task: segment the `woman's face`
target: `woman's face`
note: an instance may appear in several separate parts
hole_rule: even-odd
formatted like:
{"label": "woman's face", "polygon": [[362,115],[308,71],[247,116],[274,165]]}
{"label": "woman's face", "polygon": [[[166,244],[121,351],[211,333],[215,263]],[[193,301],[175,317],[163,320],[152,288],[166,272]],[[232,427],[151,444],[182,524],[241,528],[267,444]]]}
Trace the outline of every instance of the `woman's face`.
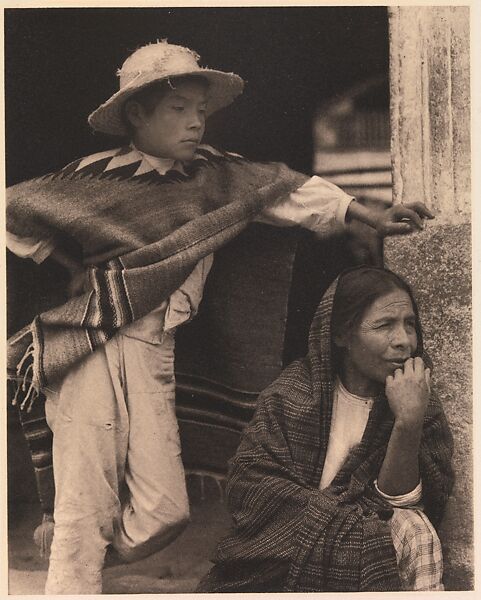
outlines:
{"label": "woman's face", "polygon": [[341,377],[348,390],[359,395],[374,395],[384,387],[387,376],[393,373],[397,368],[402,367],[407,358],[414,356],[417,346],[416,319],[411,300],[407,292],[403,290],[397,289],[376,299],[365,312],[361,321],[356,328],[342,336],[341,340],[336,340],[337,345],[344,348],[343,368]]}

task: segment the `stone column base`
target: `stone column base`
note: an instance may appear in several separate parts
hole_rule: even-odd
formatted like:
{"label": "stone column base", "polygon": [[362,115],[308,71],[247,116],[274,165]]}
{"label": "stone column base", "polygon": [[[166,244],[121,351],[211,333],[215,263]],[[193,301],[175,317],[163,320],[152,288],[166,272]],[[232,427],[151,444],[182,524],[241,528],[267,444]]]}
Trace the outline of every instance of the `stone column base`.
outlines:
{"label": "stone column base", "polygon": [[441,398],[453,433],[455,446],[454,463],[456,482],[440,532],[444,552],[445,566],[445,585],[447,590],[473,590],[473,477],[472,454],[472,336],[471,311],[471,224],[451,225],[438,225],[431,222],[423,233],[387,239],[385,243],[385,266],[402,276],[412,287],[419,306],[425,346],[433,361],[434,367],[432,379],[434,388]]}

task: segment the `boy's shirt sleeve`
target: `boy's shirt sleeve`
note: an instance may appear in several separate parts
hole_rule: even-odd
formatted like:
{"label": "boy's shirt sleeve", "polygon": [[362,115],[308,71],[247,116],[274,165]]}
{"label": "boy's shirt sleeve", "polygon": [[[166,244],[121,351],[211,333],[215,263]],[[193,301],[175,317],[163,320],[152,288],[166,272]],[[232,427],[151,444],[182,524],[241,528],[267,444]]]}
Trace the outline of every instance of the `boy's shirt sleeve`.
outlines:
{"label": "boy's shirt sleeve", "polygon": [[255,221],[282,227],[299,225],[314,232],[320,237],[326,237],[336,233],[341,233],[345,227],[345,219],[347,208],[354,198],[335,185],[317,176],[313,176],[304,184],[286,197],[281,199],[274,205],[269,207],[256,217]]}
{"label": "boy's shirt sleeve", "polygon": [[52,253],[56,246],[54,239],[41,240],[31,237],[22,237],[7,231],[6,234],[6,244],[8,249],[16,255],[22,258],[30,258],[39,264],[41,263]]}

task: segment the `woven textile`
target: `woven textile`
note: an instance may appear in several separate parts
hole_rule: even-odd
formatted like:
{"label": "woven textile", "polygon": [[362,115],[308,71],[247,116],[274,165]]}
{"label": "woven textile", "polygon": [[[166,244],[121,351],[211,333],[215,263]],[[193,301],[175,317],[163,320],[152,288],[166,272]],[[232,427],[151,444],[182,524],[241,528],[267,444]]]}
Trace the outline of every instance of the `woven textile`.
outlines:
{"label": "woven textile", "polygon": [[[234,523],[232,533],[220,543],[214,560],[215,566],[199,585],[199,591],[211,592],[310,591],[384,591],[401,589],[389,522],[393,508],[375,492],[373,484],[383,462],[393,423],[387,400],[383,397],[377,399],[372,410],[361,442],[351,453],[329,487],[319,491],[319,484],[328,444],[335,378],[331,363],[330,317],[336,281],[325,294],[312,323],[307,358],[292,364],[261,394],[254,418],[245,431],[237,453],[231,462],[227,490],[227,496]],[[440,403],[434,394],[430,399],[425,419],[419,457],[426,514],[435,526],[440,522],[452,482],[451,466],[452,438]]]}
{"label": "woven textile", "polygon": [[[283,165],[253,163],[231,154],[212,154],[204,149],[203,158],[192,162],[186,175],[168,173],[163,177],[151,168],[146,172],[137,152],[129,148],[95,161],[79,161],[52,175],[13,186],[7,192],[7,229],[18,235],[45,238],[61,234],[78,243],[84,252],[84,262],[89,266],[90,290],[41,316],[9,340],[9,375],[20,378],[30,364],[33,370],[29,377],[39,389],[60,378],[70,366],[110,338],[116,329],[147,314],[177,289],[200,259],[216,250],[238,234],[259,211],[302,185],[308,177],[292,171]],[[33,358],[33,363],[25,360],[26,367],[16,372],[26,354]]]}
{"label": "woven textile", "polygon": [[443,555],[440,541],[432,525],[421,510],[417,510],[396,508],[390,523],[393,542],[396,552],[401,579],[402,589],[413,591],[441,591],[445,588],[442,583],[443,565]]}
{"label": "woven textile", "polygon": [[[147,314],[171,295],[187,277],[200,259],[214,252],[233,238],[263,209],[301,186],[308,178],[277,163],[253,163],[237,155],[219,152],[210,147],[201,147],[182,173],[171,171],[161,176],[130,146],[84,158],[74,162],[58,172],[13,186],[7,190],[7,229],[16,235],[73,240],[82,250],[90,284],[88,291],[51,310],[37,316],[32,323],[8,340],[8,377],[19,382],[17,390],[22,408],[29,409],[36,392],[59,380],[73,365],[112,337],[117,329]],[[43,415],[41,402],[32,413],[21,410],[21,419],[33,457],[44,507],[48,509],[52,501],[50,440]]]}

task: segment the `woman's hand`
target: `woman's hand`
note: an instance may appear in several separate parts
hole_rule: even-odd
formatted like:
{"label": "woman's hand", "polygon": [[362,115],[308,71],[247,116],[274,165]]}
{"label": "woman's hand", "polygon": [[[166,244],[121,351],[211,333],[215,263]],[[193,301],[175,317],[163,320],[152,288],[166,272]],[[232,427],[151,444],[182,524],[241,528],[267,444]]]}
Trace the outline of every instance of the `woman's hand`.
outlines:
{"label": "woman's hand", "polygon": [[423,361],[420,357],[407,359],[402,368],[396,369],[393,375],[389,375],[386,380],[386,395],[395,420],[395,426],[414,427],[418,427],[422,426],[429,398],[430,390],[430,369],[425,367]]}
{"label": "woman's hand", "polygon": [[430,376],[430,369],[425,367],[421,357],[409,358],[404,364],[403,369],[396,369],[394,375],[387,376],[386,383],[386,395],[395,420],[385,456],[378,478],[378,487],[385,493],[391,495],[398,495],[407,493],[413,490],[419,482],[419,450],[422,434],[424,417],[428,403],[430,390],[429,386]]}
{"label": "woman's hand", "polygon": [[396,204],[379,213],[375,224],[375,228],[379,235],[383,237],[398,234],[406,234],[415,231],[419,231],[423,229],[423,218],[433,219],[434,215],[430,212],[424,204],[420,202],[412,202],[414,203]]}

